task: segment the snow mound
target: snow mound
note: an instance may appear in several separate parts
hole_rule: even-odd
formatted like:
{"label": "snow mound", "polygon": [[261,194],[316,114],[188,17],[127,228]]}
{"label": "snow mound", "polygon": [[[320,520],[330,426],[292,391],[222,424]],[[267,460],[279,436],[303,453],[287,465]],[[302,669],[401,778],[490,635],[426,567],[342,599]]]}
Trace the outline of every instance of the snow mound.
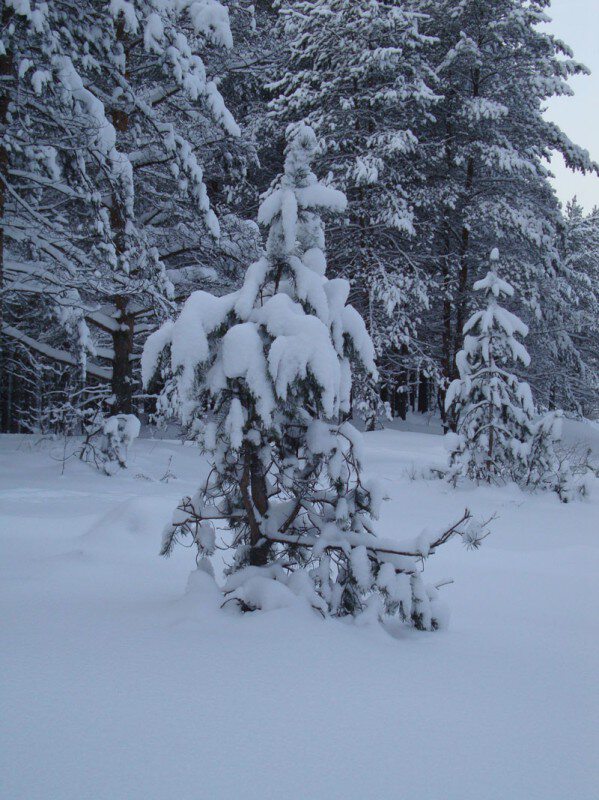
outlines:
{"label": "snow mound", "polygon": [[226,602],[237,600],[242,610],[257,610],[268,611],[295,606],[301,602],[295,594],[284,584],[272,578],[256,576],[250,578],[243,584],[230,594]]}

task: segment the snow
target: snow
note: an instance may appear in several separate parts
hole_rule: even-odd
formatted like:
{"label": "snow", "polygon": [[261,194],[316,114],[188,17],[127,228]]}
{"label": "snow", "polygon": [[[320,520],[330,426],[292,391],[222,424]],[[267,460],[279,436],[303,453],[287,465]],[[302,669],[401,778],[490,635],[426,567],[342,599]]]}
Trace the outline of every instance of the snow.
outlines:
{"label": "snow", "polygon": [[144,31],[144,46],[146,50],[150,52],[161,53],[162,49],[162,42],[164,35],[164,27],[161,19],[158,13],[152,11],[145,22]]}
{"label": "snow", "polygon": [[[261,202],[257,221],[271,226],[265,255],[248,267],[241,290],[218,297],[197,290],[190,296],[174,324],[168,323],[149,337],[142,358],[142,376],[146,387],[155,373],[162,351],[170,344],[170,365],[175,378],[167,390],[175,388],[174,405],[186,424],[198,403],[198,392],[209,391],[214,397],[228,385],[226,380],[244,380],[265,426],[271,424],[277,400],[286,402],[308,382],[314,383],[319,406],[327,419],[350,407],[351,371],[345,344],[349,344],[367,371],[376,376],[373,345],[361,315],[351,306],[344,306],[350,291],[349,282],[342,279],[328,280],[325,275],[324,228],[321,218],[309,209],[322,207],[334,211],[345,207],[345,195],[319,182],[309,166],[318,144],[313,129],[302,124],[290,127],[284,173]],[[239,414],[226,422],[228,441],[236,451],[242,443]],[[280,262],[286,262],[288,273],[273,280],[273,273]],[[230,326],[226,333],[218,330],[226,322]],[[302,260],[302,249],[307,254],[307,264]]]}
{"label": "snow", "polygon": [[7,7],[12,7],[16,13],[23,16],[27,18],[31,18],[31,8],[29,0],[7,0]]}
{"label": "snow", "polygon": [[244,378],[250,391],[256,400],[256,408],[265,423],[269,425],[274,408],[274,399],[270,382],[267,377],[266,366],[262,341],[256,327],[250,323],[241,323],[230,328],[222,339],[222,367],[227,378]]}
{"label": "snow", "polygon": [[[212,579],[182,546],[167,560],[157,557],[162,530],[182,494],[193,494],[205,465],[195,446],[143,438],[132,444],[128,469],[109,479],[73,458],[62,468],[63,442],[36,444],[36,437],[0,436],[2,646],[3,797],[33,800],[159,800],[209,798],[349,800],[414,797],[420,800],[590,800],[596,796],[599,641],[596,610],[599,599],[599,495],[563,506],[553,494],[527,495],[513,486],[452,489],[442,481],[421,479],[421,473],[446,462],[441,437],[414,418],[405,424],[418,432],[388,430],[365,434],[366,462],[390,499],[381,505],[380,537],[398,540],[443,527],[469,506],[477,517],[497,512],[492,532],[478,552],[466,552],[457,540],[441,548],[427,566],[427,582],[456,581],[438,592],[451,611],[449,629],[432,634],[380,629],[367,614],[358,624],[323,619],[302,600],[302,589],[259,575],[243,588],[271,610],[242,616],[221,610]],[[597,428],[565,420],[564,435],[569,443],[582,440],[599,452]],[[393,585],[387,573],[390,591],[409,600],[409,586]],[[177,479],[163,481],[171,460]]]}
{"label": "snow", "polygon": [[269,372],[279,397],[285,401],[289,389],[296,380],[304,379],[310,373],[321,388],[323,407],[327,416],[331,417],[337,412],[341,385],[341,375],[338,355],[332,345],[328,329],[322,321],[315,316],[304,314],[300,305],[292,301],[287,295],[277,294],[267,300],[262,307],[254,312],[253,317],[267,329],[270,334],[275,337],[269,349],[268,360]]}
{"label": "snow", "polygon": [[164,349],[171,341],[174,323],[168,319],[162,326],[152,333],[145,341],[141,357],[141,376],[143,386],[147,387],[155,374],[161,353]]}
{"label": "snow", "polygon": [[103,428],[103,433],[106,435],[118,436],[121,441],[128,447],[139,435],[141,427],[139,419],[134,414],[120,414],[108,418],[104,421]]}
{"label": "snow", "polygon": [[366,548],[363,544],[353,548],[350,553],[350,559],[353,571],[360,588],[367,589],[372,585],[372,574],[369,560]]}
{"label": "snow", "polygon": [[371,374],[376,381],[378,374],[374,361],[374,349],[371,338],[368,334],[363,317],[350,305],[343,307],[342,316],[343,331],[351,338],[353,345],[361,360],[364,366]]}
{"label": "snow", "polygon": [[233,46],[233,41],[230,26],[228,9],[216,0],[196,0],[184,5],[189,5],[189,13],[196,32],[203,34],[216,45],[221,45],[229,49]]}
{"label": "snow", "polygon": [[298,604],[298,599],[288,587],[279,581],[266,577],[251,577],[229,595],[229,600],[240,600],[251,608],[269,611],[292,606]]}
{"label": "snow", "polygon": [[242,447],[243,439],[243,426],[245,422],[245,417],[242,405],[236,396],[231,401],[230,408],[225,423],[225,429],[229,438],[232,448],[238,450]]}
{"label": "snow", "polygon": [[125,0],[110,0],[109,9],[111,14],[115,20],[122,15],[123,15],[125,22],[125,29],[131,33],[135,33],[138,28],[138,21],[134,6],[134,4]]}
{"label": "snow", "polygon": [[209,357],[210,351],[207,337],[222,324],[233,307],[237,295],[231,294],[221,297],[217,297],[200,290],[191,294],[184,304],[176,322],[168,321],[146,339],[142,356],[142,377],[145,387],[149,384],[156,370],[161,352],[169,343],[171,347],[171,365],[174,370],[180,369],[179,392],[184,403],[191,400],[196,366],[205,362]]}

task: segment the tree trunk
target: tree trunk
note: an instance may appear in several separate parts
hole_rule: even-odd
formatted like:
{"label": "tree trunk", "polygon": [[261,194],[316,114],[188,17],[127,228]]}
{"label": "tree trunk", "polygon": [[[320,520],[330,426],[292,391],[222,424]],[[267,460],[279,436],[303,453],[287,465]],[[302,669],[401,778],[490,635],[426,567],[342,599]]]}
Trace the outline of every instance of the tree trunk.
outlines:
{"label": "tree trunk", "polygon": [[[132,357],[134,338],[134,318],[128,311],[128,298],[117,295],[114,300],[118,314],[119,328],[112,333],[114,356],[111,387],[115,400],[113,407],[114,413],[133,413],[133,392]],[[120,198],[115,194],[112,199],[110,216],[114,235],[117,254],[122,255],[125,251],[126,222],[120,204]],[[124,108],[113,108],[111,112],[112,120],[117,133],[124,134],[129,130],[129,115]],[[116,40],[125,45],[126,36],[124,15],[121,13],[116,24]],[[127,75],[128,60],[125,56],[125,75]]]}
{"label": "tree trunk", "polygon": [[[0,432],[8,432],[10,428],[10,403],[7,385],[7,360],[1,332],[3,323],[4,302],[3,298],[4,284],[4,266],[5,248],[4,233],[5,201],[5,184],[8,180],[8,154],[5,147],[0,146]],[[13,60],[11,51],[7,50],[0,58],[0,130],[3,132],[7,123],[7,117],[10,97],[9,90],[9,78],[13,71]],[[2,12],[2,28],[6,29],[12,15],[12,9],[5,5]]]}
{"label": "tree trunk", "polygon": [[113,406],[114,413],[133,413],[133,388],[132,359],[134,336],[134,317],[126,312],[128,304],[126,298],[117,297],[115,302],[119,313],[119,328],[112,333],[114,354],[111,388],[115,399]]}
{"label": "tree trunk", "polygon": [[450,251],[450,237],[448,225],[446,226],[445,237],[445,253],[442,266],[443,278],[443,293],[442,332],[442,368],[443,376],[438,391],[438,400],[441,417],[445,431],[447,431],[447,417],[445,409],[445,395],[453,372],[452,343],[452,310],[450,294],[450,271],[449,267]]}
{"label": "tree trunk", "polygon": [[[458,282],[457,311],[455,332],[454,352],[457,353],[461,349],[463,340],[463,330],[466,320],[466,315],[468,310],[467,293],[469,281],[469,272],[468,253],[470,241],[470,232],[468,226],[462,225],[460,248],[460,266]],[[474,183],[475,167],[474,157],[470,156],[467,163],[465,183],[465,200],[467,204],[470,200]],[[480,70],[477,66],[472,72],[471,78],[472,88],[472,98],[478,98],[480,94]],[[457,369],[454,364],[454,373],[452,377],[457,377]]]}
{"label": "tree trunk", "polygon": [[423,414],[428,412],[429,408],[429,379],[421,373],[419,377],[418,394],[418,403],[417,408],[419,413]]}
{"label": "tree trunk", "polygon": [[396,391],[397,399],[397,414],[404,422],[406,419],[408,407],[408,397],[405,385],[406,376],[403,374],[399,377],[404,379],[404,384],[398,382]]}
{"label": "tree trunk", "polygon": [[250,533],[250,540],[249,565],[254,566],[263,566],[267,565],[270,546],[268,541],[263,540],[259,522],[256,516],[256,510],[263,518],[268,510],[268,496],[264,469],[255,447],[246,441],[244,449],[244,468],[240,486],[242,499],[244,506]]}
{"label": "tree trunk", "polygon": [[[466,320],[467,308],[468,304],[467,299],[467,294],[469,279],[469,275],[468,252],[470,240],[470,233],[467,227],[463,226],[461,235],[460,250],[460,266],[458,282],[457,309],[455,332],[454,352],[456,353],[461,349],[463,337],[463,330]],[[469,158],[467,167],[466,186],[466,190],[469,195],[473,185],[474,175],[474,162],[473,158]],[[457,369],[454,363],[452,378],[457,376]]]}

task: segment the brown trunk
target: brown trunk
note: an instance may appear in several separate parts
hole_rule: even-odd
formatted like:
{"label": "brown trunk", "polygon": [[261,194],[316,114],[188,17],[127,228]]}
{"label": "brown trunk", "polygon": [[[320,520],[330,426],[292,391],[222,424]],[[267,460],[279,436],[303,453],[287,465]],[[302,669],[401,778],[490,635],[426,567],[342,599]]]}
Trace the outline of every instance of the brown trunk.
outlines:
{"label": "brown trunk", "polygon": [[[266,482],[263,470],[263,466],[256,453],[253,450],[250,465],[250,475],[251,495],[253,503],[255,507],[262,517],[268,512],[268,500]],[[266,566],[270,544],[267,541],[259,545],[257,540],[253,540],[250,555],[250,564],[256,566]]]}
{"label": "brown trunk", "polygon": [[133,386],[132,363],[134,319],[132,315],[127,313],[127,298],[116,297],[115,303],[119,314],[119,328],[112,333],[114,351],[112,381],[111,387],[115,400],[112,408],[115,413],[132,413],[133,407]]}
{"label": "brown trunk", "polygon": [[[125,45],[126,41],[125,20],[124,14],[121,13],[116,23],[116,38],[117,42],[123,45],[125,61],[125,68],[124,75],[128,78],[128,57],[127,50]],[[113,108],[111,113],[113,124],[117,132],[127,132],[129,125],[129,115],[125,109]]]}
{"label": "brown trunk", "polygon": [[[115,400],[113,407],[114,413],[133,413],[133,388],[132,359],[134,339],[134,317],[128,310],[129,300],[123,296],[116,296],[114,300],[117,311],[119,326],[112,334],[114,355],[111,387]],[[121,201],[116,192],[112,198],[110,213],[111,225],[113,230],[117,255],[122,255],[126,248],[126,222],[121,206]],[[114,108],[111,112],[112,120],[117,133],[125,134],[129,127],[129,115],[124,108]],[[126,37],[124,16],[121,14],[116,24],[116,37],[118,42],[125,44]],[[127,60],[125,56],[125,75],[127,75]]]}
{"label": "brown trunk", "polygon": [[419,375],[418,395],[418,412],[423,414],[429,412],[429,381],[427,377],[421,374]]}
{"label": "brown trunk", "polygon": [[[468,251],[470,240],[470,233],[468,228],[464,226],[461,233],[460,250],[460,267],[458,283],[457,309],[454,350],[457,353],[462,344],[463,330],[466,320],[467,306],[467,292],[469,279]],[[468,195],[472,189],[474,177],[474,162],[473,158],[469,158],[467,167],[466,182],[466,188]],[[454,364],[454,370],[456,373],[452,377],[457,377],[457,372]]]}
{"label": "brown trunk", "polygon": [[451,250],[449,223],[447,221],[444,226],[443,239],[443,246],[444,252],[442,260],[443,290],[442,337],[442,367],[445,380],[439,387],[439,407],[444,428],[447,431],[447,416],[445,410],[445,404],[446,384],[452,379],[453,369],[452,346],[452,309],[450,293],[451,284],[450,267],[450,248]]}
{"label": "brown trunk", "polygon": [[240,486],[250,532],[250,545],[249,562],[251,566],[262,566],[267,565],[270,543],[266,541],[261,542],[262,536],[259,523],[256,517],[256,510],[263,517],[268,511],[268,497],[265,477],[262,464],[254,447],[246,442],[244,456],[244,470]]}
{"label": "brown trunk", "polygon": [[408,396],[405,385],[406,377],[404,372],[400,376],[400,381],[397,385],[397,414],[401,419],[405,421],[407,415],[408,403]]}
{"label": "brown trunk", "polygon": [[494,436],[494,428],[490,424],[489,433],[488,455],[487,474],[487,482],[491,483],[491,477],[493,465]]}
{"label": "brown trunk", "polygon": [[[463,333],[467,310],[467,292],[469,281],[469,273],[468,252],[470,244],[470,229],[462,223],[459,250],[459,270],[457,278],[457,292],[454,298],[450,297],[451,281],[450,261],[451,255],[451,238],[448,218],[444,224],[443,240],[444,249],[443,278],[444,295],[443,308],[442,363],[446,383],[458,377],[455,356],[462,345]],[[470,156],[466,166],[464,201],[469,202],[474,183],[475,169],[474,157]],[[444,406],[446,385],[442,385],[439,390],[439,405],[445,431],[454,425],[453,421],[448,418]],[[471,74],[471,96],[476,99],[480,94],[480,68],[474,68]],[[448,144],[446,151],[448,178],[452,169],[452,152]],[[451,122],[447,122],[447,136],[450,143],[453,132]],[[455,307],[455,322],[453,323],[454,305]]]}
{"label": "brown trunk", "polygon": [[[5,183],[8,179],[8,153],[4,147],[0,145],[0,331],[2,330],[4,305],[3,300],[4,278],[4,247]],[[7,50],[0,58],[0,130],[4,131],[7,121],[7,116],[10,96],[9,91],[9,78],[13,71],[13,60],[11,51]],[[6,385],[7,377],[7,361],[5,351],[0,333],[0,431],[8,433],[10,426],[10,395]],[[2,27],[6,29],[13,11],[5,5],[2,14]]]}
{"label": "brown trunk", "polygon": [[[457,308],[454,349],[456,353],[461,349],[463,338],[463,328],[466,321],[467,307],[467,292],[469,281],[468,251],[470,242],[470,229],[463,224],[461,233],[460,250],[460,267],[458,283]],[[467,163],[465,185],[465,202],[469,202],[474,183],[475,166],[474,157],[470,156]],[[480,94],[480,68],[475,68],[472,72],[472,98],[478,98]],[[453,377],[457,377],[457,370],[454,365],[454,373]]]}

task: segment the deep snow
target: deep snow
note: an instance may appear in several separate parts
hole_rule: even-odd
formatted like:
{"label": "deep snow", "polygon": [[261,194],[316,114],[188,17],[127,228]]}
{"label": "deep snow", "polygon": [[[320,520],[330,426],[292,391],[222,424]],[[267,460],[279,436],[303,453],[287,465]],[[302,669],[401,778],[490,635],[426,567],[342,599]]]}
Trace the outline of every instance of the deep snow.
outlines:
{"label": "deep snow", "polygon": [[[477,515],[499,514],[480,552],[469,552],[453,541],[427,563],[428,579],[455,578],[442,592],[452,611],[449,630],[430,634],[402,631],[395,638],[379,628],[324,620],[302,608],[290,608],[239,617],[215,610],[215,601],[196,574],[191,593],[184,593],[194,561],[192,551],[179,546],[170,561],[158,558],[161,531],[180,497],[194,490],[201,460],[196,450],[171,441],[139,440],[133,445],[128,472],[110,479],[71,459],[61,475],[62,444],[35,444],[34,437],[0,436],[0,502],[2,601],[2,799],[13,800],[357,800],[411,798],[419,800],[587,800],[597,797],[599,626],[599,491],[589,500],[564,506],[553,496],[527,496],[514,487],[453,490],[442,483],[417,477],[421,470],[445,460],[440,437],[431,433],[388,430],[366,435],[370,472],[380,477],[390,498],[383,508],[380,535],[403,538],[456,519],[467,504]],[[567,430],[570,437],[599,441],[599,431],[580,427]],[[176,480],[161,482],[171,458]]]}

